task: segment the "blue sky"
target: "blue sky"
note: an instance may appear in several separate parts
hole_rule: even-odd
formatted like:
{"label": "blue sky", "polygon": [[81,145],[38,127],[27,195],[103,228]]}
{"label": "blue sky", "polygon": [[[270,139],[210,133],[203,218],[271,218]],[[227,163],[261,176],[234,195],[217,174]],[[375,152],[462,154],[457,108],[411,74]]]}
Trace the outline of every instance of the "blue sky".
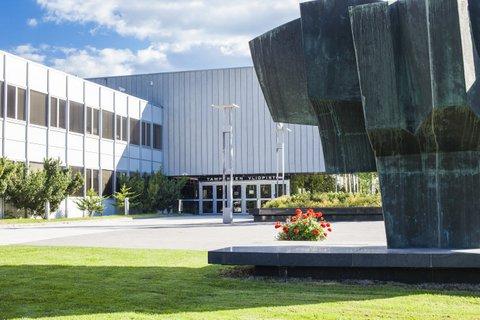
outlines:
{"label": "blue sky", "polygon": [[2,49],[74,74],[85,77],[213,68],[244,66],[252,64],[248,48],[248,40],[276,26],[299,16],[298,0],[29,0],[1,0],[0,5],[0,29],[2,33],[0,40],[0,48]]}

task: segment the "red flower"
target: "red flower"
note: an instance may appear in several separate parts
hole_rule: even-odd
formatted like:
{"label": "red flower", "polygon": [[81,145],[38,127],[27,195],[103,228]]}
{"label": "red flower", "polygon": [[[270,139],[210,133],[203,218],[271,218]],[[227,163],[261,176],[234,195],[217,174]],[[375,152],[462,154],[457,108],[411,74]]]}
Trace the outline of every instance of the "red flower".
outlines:
{"label": "red flower", "polygon": [[301,209],[296,209],[295,211],[295,215],[299,216],[303,214],[301,213],[303,213]]}
{"label": "red flower", "polygon": [[289,228],[286,226],[283,227],[283,232],[286,233],[290,232],[289,231]]}
{"label": "red flower", "polygon": [[275,229],[278,229],[282,227],[282,225],[278,220],[275,225]]}
{"label": "red flower", "polygon": [[313,232],[311,233],[315,236],[318,236],[320,232],[318,231],[320,230],[315,229],[311,231]]}
{"label": "red flower", "polygon": [[297,228],[294,229],[294,234],[297,235],[299,234],[299,229]]}
{"label": "red flower", "polygon": [[308,215],[307,214],[303,214],[303,219],[307,219],[308,217]]}
{"label": "red flower", "polygon": [[323,217],[323,213],[321,212],[319,212],[315,214],[316,219],[317,218],[319,218]]}
{"label": "red flower", "polygon": [[330,223],[326,223],[326,225],[327,227],[331,227]]}
{"label": "red flower", "polygon": [[327,226],[323,223],[321,223],[321,227],[324,228]]}
{"label": "red flower", "polygon": [[332,232],[332,229],[330,228],[326,229],[330,232]]}
{"label": "red flower", "polygon": [[307,212],[308,215],[313,215],[314,213],[313,209],[308,209]]}

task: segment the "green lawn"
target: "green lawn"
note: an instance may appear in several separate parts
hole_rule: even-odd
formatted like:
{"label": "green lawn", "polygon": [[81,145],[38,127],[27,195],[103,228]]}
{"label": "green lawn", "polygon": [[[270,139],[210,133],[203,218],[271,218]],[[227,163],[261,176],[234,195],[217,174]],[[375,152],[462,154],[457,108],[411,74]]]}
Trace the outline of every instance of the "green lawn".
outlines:
{"label": "green lawn", "polygon": [[206,265],[206,252],[73,248],[40,248],[9,246],[0,248],[0,319],[32,318],[55,319],[294,319],[480,319],[480,298],[477,292],[421,290],[414,287],[387,285],[358,285],[330,284],[315,282],[285,282],[270,280],[236,279],[222,277],[221,273],[224,268]]}

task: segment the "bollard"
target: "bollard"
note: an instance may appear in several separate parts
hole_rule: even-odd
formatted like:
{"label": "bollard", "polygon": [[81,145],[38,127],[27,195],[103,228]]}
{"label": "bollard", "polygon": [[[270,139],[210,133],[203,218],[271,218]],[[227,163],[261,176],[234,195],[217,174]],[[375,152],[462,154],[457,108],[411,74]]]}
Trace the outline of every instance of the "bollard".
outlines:
{"label": "bollard", "polygon": [[129,198],[125,198],[124,203],[124,215],[129,215]]}
{"label": "bollard", "polygon": [[48,220],[50,219],[50,202],[47,200],[45,203],[45,219]]}

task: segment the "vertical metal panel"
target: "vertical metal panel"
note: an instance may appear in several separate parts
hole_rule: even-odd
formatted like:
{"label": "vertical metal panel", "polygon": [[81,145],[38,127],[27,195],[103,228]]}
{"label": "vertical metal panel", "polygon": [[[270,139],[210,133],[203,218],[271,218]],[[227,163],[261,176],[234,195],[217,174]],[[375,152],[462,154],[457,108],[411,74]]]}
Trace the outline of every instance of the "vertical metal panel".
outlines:
{"label": "vertical metal panel", "polygon": [[[164,171],[170,175],[179,175],[186,174],[194,176],[221,174],[221,145],[220,133],[223,126],[223,118],[219,112],[210,108],[210,104],[222,104],[235,103],[240,105],[240,110],[236,110],[234,115],[235,135],[235,166],[237,174],[254,174],[275,173],[276,167],[275,144],[275,126],[258,83],[253,67],[164,73],[149,75],[127,76],[96,79],[92,80],[116,89],[121,86],[128,93],[150,101],[154,105],[163,106],[164,147]],[[293,130],[286,138],[286,169],[288,173],[315,172],[324,172],[324,162],[318,128],[314,126],[288,125]],[[149,85],[152,80],[153,86]]]}

